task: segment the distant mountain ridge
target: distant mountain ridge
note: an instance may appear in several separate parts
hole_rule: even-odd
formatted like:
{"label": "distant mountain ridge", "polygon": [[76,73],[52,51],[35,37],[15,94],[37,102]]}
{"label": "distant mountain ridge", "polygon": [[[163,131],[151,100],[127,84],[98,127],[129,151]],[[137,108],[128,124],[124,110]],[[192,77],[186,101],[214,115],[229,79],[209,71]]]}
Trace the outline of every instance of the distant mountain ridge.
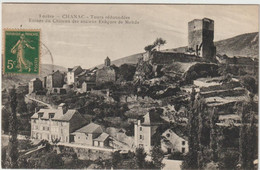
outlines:
{"label": "distant mountain ridge", "polygon": [[56,71],[58,70],[62,72],[66,72],[68,70],[64,67],[50,64],[41,64],[40,73],[39,75],[35,74],[30,75],[26,74],[26,75],[21,74],[13,75],[8,75],[2,74],[2,89],[8,88],[14,85],[21,84],[28,84],[29,81],[34,78],[37,78],[44,79],[42,78],[51,73],[52,73],[52,70]]}
{"label": "distant mountain ridge", "polygon": [[[225,54],[230,57],[236,56],[240,56],[258,58],[259,54],[259,34],[258,32],[254,32],[252,33],[247,33],[243,34],[230,38],[218,41],[215,42],[216,50],[217,50],[217,54]],[[132,64],[136,64],[143,53],[138,53],[112,61],[112,64],[116,64],[114,65],[119,66],[125,63]],[[161,51],[173,51],[184,52],[187,47],[182,47],[171,49],[167,49]],[[100,67],[103,65],[100,65],[96,67]]]}

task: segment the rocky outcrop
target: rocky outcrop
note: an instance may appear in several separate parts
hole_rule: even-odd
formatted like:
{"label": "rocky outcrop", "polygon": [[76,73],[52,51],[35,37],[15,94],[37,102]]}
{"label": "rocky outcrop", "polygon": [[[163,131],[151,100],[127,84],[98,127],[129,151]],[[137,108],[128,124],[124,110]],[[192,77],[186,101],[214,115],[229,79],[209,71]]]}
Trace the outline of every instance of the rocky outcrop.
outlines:
{"label": "rocky outcrop", "polygon": [[218,66],[217,64],[207,63],[196,63],[187,70],[184,75],[184,79],[186,83],[192,83],[193,80],[204,77],[214,77],[219,76],[218,71]]}

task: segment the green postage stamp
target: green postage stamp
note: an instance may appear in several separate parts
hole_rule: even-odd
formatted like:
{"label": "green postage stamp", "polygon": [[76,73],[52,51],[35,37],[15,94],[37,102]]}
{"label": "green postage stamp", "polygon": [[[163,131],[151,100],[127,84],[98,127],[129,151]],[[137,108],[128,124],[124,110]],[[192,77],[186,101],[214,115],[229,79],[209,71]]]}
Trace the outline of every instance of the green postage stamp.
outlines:
{"label": "green postage stamp", "polygon": [[3,69],[4,73],[29,74],[38,74],[40,70],[40,30],[18,29],[5,29],[4,32],[4,52]]}

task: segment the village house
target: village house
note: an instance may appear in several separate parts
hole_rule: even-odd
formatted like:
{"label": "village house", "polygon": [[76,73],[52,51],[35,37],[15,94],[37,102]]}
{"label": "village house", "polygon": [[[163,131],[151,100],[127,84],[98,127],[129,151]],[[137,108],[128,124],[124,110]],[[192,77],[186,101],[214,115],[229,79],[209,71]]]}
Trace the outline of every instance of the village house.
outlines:
{"label": "village house", "polygon": [[34,93],[32,92],[37,92],[38,90],[42,90],[43,86],[42,87],[42,82],[39,78],[35,78],[31,80],[30,79],[29,86],[29,94]]}
{"label": "village house", "polygon": [[180,152],[184,154],[186,154],[188,151],[188,141],[186,136],[182,135],[177,135],[173,130],[169,129],[167,129],[162,135],[161,143],[161,147],[162,151],[168,154],[170,154],[174,152]]}
{"label": "village house", "polygon": [[67,77],[67,84],[70,85],[74,84],[77,80],[76,78],[78,77],[76,76],[83,72],[83,68],[82,70],[81,66],[76,66],[72,68],[68,68]]}
{"label": "village house", "polygon": [[64,82],[64,74],[62,73],[58,70],[50,74],[45,77],[44,78],[44,88],[45,88],[51,91],[55,88],[62,88],[65,83]]}
{"label": "village house", "polygon": [[92,146],[101,147],[108,146],[109,140],[109,136],[107,133],[103,132],[103,130],[100,125],[98,125],[94,123],[91,123],[77,130],[70,135],[72,135],[74,139],[73,142],[77,144],[87,145]]}
{"label": "village house", "polygon": [[96,86],[96,83],[92,81],[84,81],[82,84],[81,90],[83,91],[81,92],[86,92],[91,90],[92,89]]}
{"label": "village house", "polygon": [[85,125],[87,122],[81,114],[76,110],[68,110],[66,105],[63,103],[59,105],[57,109],[41,109],[37,112],[31,117],[31,138],[34,139],[40,140],[44,139],[50,141],[57,139],[64,143],[68,143],[73,139],[70,135],[71,133]]}
{"label": "village house", "polygon": [[152,149],[152,146],[154,146],[154,134],[155,134],[158,127],[162,122],[160,116],[157,112],[148,112],[148,113],[141,118],[142,119],[137,120],[137,124],[136,122],[134,126],[135,128],[134,134],[135,138],[135,147],[140,147],[144,148],[145,151],[148,152]]}

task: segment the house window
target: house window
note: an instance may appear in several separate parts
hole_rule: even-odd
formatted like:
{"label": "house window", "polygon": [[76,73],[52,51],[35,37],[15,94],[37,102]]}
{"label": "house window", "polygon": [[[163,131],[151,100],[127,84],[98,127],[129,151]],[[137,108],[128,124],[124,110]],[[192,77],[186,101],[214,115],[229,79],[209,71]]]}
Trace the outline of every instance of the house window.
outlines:
{"label": "house window", "polygon": [[140,127],[140,131],[142,131],[142,127]]}
{"label": "house window", "polygon": [[185,153],[185,148],[182,148],[182,153]]}
{"label": "house window", "polygon": [[182,145],[185,145],[185,141],[182,141]]}
{"label": "house window", "polygon": [[43,130],[45,130],[45,127],[43,125]]}
{"label": "house window", "polygon": [[43,116],[43,112],[39,112],[38,114],[38,118],[42,118]]}
{"label": "house window", "polygon": [[144,139],[145,138],[141,135],[140,134],[140,139]]}
{"label": "house window", "polygon": [[167,133],[166,136],[169,137],[170,137],[170,133]]}
{"label": "house window", "polygon": [[55,113],[49,113],[49,119],[52,119],[54,117]]}
{"label": "house window", "polygon": [[34,118],[33,123],[36,123],[36,120]]}

